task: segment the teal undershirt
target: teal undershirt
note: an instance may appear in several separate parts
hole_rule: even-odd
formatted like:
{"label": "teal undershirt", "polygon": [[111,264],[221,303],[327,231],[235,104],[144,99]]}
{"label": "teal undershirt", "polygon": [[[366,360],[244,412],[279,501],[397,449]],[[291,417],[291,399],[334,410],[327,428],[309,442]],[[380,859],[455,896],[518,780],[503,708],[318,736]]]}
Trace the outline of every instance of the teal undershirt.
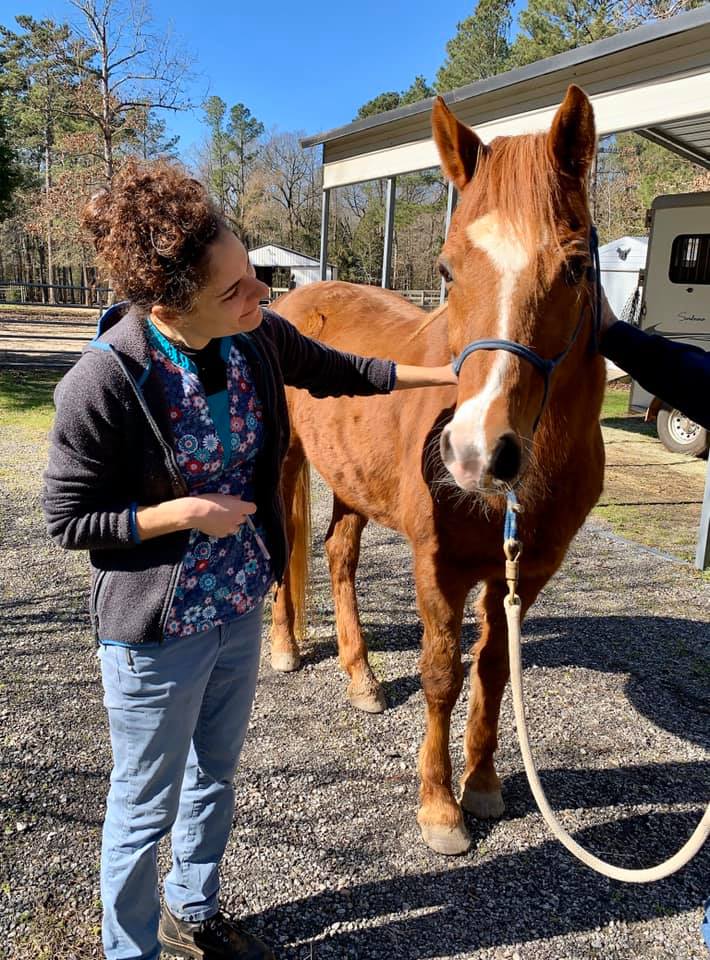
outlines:
{"label": "teal undershirt", "polygon": [[[227,466],[231,458],[232,453],[231,444],[231,432],[228,389],[207,395],[207,400],[210,414],[223,447],[223,466]],[[148,337],[154,346],[180,368],[187,370],[197,376],[198,372],[197,367],[190,357],[185,354],[173,343],[169,340],[148,319],[147,328]],[[232,337],[223,337],[220,343],[220,353],[226,365],[232,345]]]}

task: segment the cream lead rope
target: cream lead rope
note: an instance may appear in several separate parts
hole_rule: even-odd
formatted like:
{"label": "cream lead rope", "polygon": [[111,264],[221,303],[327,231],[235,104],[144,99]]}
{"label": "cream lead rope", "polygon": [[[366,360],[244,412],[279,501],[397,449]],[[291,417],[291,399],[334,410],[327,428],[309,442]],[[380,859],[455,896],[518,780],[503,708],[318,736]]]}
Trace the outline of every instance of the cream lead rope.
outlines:
{"label": "cream lead rope", "polygon": [[506,559],[506,579],[509,591],[504,600],[504,605],[508,630],[508,646],[511,682],[516,727],[525,769],[531,790],[542,816],[555,837],[579,860],[602,875],[622,882],[647,883],[662,879],[681,869],[697,854],[710,834],[710,805],[708,805],[699,824],[689,839],[676,854],[657,866],[643,869],[626,869],[609,864],[588,852],[570,836],[558,820],[548,802],[536,771],[530,747],[525,717],[522,678],[521,635],[521,602],[517,592],[519,573],[519,561],[522,548],[518,539],[514,512],[519,508],[514,494],[509,494],[504,547]]}

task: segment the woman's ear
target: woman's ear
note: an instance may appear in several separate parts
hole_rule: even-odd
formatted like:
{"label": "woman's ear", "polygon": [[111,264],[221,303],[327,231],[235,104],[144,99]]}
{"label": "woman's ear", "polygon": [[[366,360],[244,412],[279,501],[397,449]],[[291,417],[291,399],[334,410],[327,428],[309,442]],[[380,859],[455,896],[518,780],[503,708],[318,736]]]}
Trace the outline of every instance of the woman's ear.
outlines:
{"label": "woman's ear", "polygon": [[150,311],[158,320],[169,325],[174,326],[179,322],[181,315],[178,311],[162,304],[153,304]]}

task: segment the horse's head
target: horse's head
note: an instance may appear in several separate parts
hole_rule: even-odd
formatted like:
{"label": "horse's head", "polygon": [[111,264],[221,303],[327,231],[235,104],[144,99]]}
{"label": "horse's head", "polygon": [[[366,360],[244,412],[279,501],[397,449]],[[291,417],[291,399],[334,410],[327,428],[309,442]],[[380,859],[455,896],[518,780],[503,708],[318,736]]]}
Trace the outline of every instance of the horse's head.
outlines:
{"label": "horse's head", "polygon": [[[472,341],[495,339],[512,341],[530,348],[543,359],[561,355],[576,333],[583,310],[590,308],[587,293],[591,223],[585,181],[596,150],[593,110],[583,90],[571,85],[548,133],[495,139],[486,147],[472,130],[458,121],[439,97],[433,109],[433,130],[445,174],[458,189],[460,198],[440,260],[440,269],[448,287],[448,324],[451,351],[457,358]],[[546,375],[528,359],[503,349],[475,349],[461,364],[456,413],[441,435],[441,458],[456,482],[464,490],[494,493],[519,480],[528,465],[535,427],[546,400]],[[563,363],[552,375],[551,391],[562,374]]]}

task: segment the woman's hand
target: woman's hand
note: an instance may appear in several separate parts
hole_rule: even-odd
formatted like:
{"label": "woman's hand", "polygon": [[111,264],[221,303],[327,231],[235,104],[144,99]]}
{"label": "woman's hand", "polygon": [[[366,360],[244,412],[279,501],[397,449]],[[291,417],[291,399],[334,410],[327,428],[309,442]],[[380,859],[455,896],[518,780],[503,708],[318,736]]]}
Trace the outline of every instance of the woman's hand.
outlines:
{"label": "woman's hand", "polygon": [[247,515],[255,513],[256,505],[234,496],[221,494],[207,494],[196,496],[183,497],[151,506],[139,507],[136,512],[136,526],[141,541],[168,534],[190,529],[198,529],[209,536],[220,538],[234,534]]}
{"label": "woman's hand", "polygon": [[247,516],[256,513],[256,506],[253,502],[244,501],[235,496],[219,494],[207,494],[187,498],[191,502],[190,509],[192,516],[191,528],[195,528],[210,536],[220,538],[234,534],[244,521]]}
{"label": "woman's hand", "polygon": [[397,364],[396,369],[397,377],[394,389],[398,390],[429,386],[457,385],[458,379],[451,364],[434,367],[417,366]]}

